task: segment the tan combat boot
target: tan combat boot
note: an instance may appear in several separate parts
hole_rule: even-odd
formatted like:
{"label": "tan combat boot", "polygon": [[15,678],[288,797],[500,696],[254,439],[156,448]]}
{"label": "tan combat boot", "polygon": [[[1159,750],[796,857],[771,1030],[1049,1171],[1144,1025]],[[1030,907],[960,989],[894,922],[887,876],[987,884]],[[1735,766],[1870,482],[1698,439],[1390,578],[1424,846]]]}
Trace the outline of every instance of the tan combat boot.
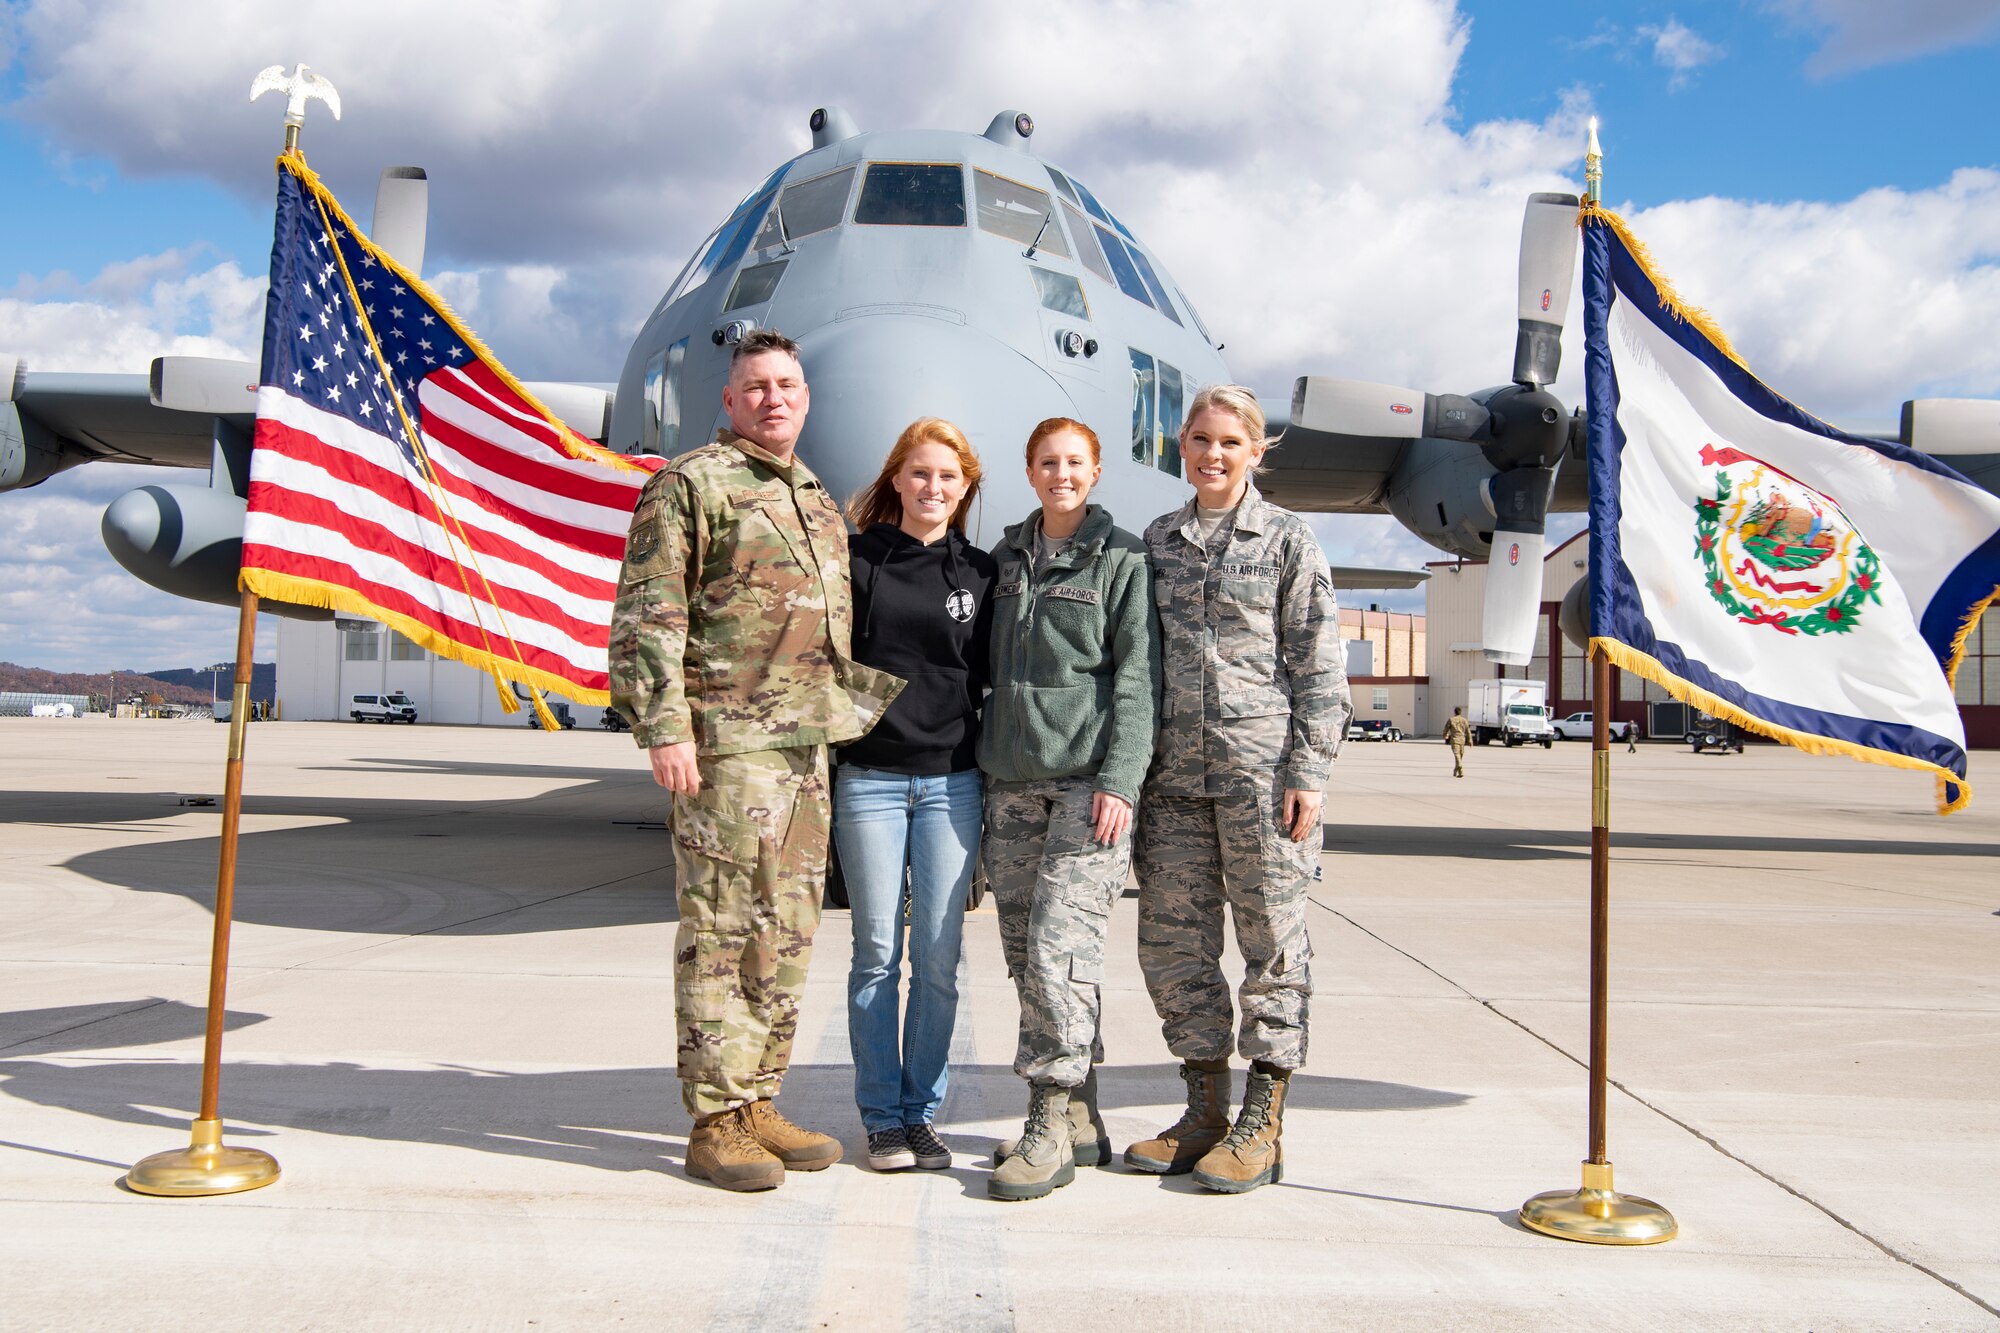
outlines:
{"label": "tan combat boot", "polygon": [[[1072,1161],[1076,1167],[1095,1167],[1108,1161],[1112,1152],[1107,1130],[1099,1112],[1097,1071],[1092,1065],[1082,1085],[1070,1090],[1068,1111],[1073,1147]],[[996,1168],[1017,1150],[1018,1139],[1003,1139],[995,1147],[992,1161]]]}
{"label": "tan combat boot", "polygon": [[1260,1062],[1252,1067],[1246,1087],[1243,1107],[1227,1137],[1198,1161],[1193,1174],[1196,1182],[1212,1190],[1229,1193],[1246,1192],[1267,1183],[1277,1183],[1284,1177],[1281,1140],[1283,1107],[1291,1071],[1271,1068]]}
{"label": "tan combat boot", "polygon": [[785,1170],[806,1171],[822,1170],[841,1160],[843,1153],[842,1145],[830,1136],[801,1128],[788,1120],[768,1098],[745,1104],[741,1111],[748,1131],[767,1152],[781,1161]]}
{"label": "tan combat boot", "polygon": [[1075,1179],[1074,1148],[1068,1110],[1071,1090],[1047,1085],[1034,1085],[1024,1131],[1013,1153],[988,1177],[989,1196],[1009,1201],[1039,1198]]}
{"label": "tan combat boot", "polygon": [[1124,1162],[1135,1169],[1152,1173],[1172,1175],[1187,1173],[1230,1132],[1229,1105],[1230,1078],[1226,1059],[1184,1062],[1179,1074],[1187,1083],[1188,1106],[1182,1118],[1155,1138],[1131,1145],[1124,1154]]}
{"label": "tan combat boot", "polygon": [[775,1188],[783,1182],[784,1164],[757,1141],[748,1128],[742,1107],[700,1117],[689,1137],[685,1168],[690,1177],[708,1181],[731,1191],[753,1191]]}

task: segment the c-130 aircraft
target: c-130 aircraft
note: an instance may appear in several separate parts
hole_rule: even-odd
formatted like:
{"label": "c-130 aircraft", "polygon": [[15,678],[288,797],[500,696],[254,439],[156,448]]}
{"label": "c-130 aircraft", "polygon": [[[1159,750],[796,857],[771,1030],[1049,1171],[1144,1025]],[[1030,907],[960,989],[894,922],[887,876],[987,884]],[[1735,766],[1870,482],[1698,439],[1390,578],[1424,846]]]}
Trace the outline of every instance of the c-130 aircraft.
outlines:
{"label": "c-130 aircraft", "polygon": [[[1017,454],[1034,422],[1062,414],[1089,423],[1106,445],[1098,499],[1131,529],[1186,501],[1176,440],[1187,403],[1199,387],[1231,380],[1218,343],[1161,261],[1080,181],[1033,153],[1030,115],[1003,110],[981,134],[927,130],[860,131],[843,110],[822,107],[811,114],[812,146],[754,187],[694,253],[638,332],[615,389],[573,383],[528,386],[578,433],[624,453],[675,455],[712,437],[732,346],[754,327],[776,328],[798,339],[813,400],[799,452],[838,496],[865,486],[901,429],[918,416],[943,415],[963,427],[985,461],[987,480],[970,535],[985,545],[1035,505]],[[1312,375],[1297,380],[1289,407],[1267,405],[1280,439],[1258,484],[1270,498],[1300,512],[1393,513],[1411,532],[1448,553],[1484,560],[1499,530],[1521,547],[1520,579],[1489,578],[1484,639],[1488,658],[1520,664],[1532,650],[1545,515],[1587,505],[1583,423],[1551,394],[1576,265],[1575,195],[1537,194],[1528,201],[1521,246],[1519,328],[1512,383],[1459,396]],[[85,461],[210,466],[209,486],[144,486],[114,500],[102,523],[107,548],[138,578],[179,596],[235,605],[256,368],[248,363],[173,356],[156,359],[149,376],[45,373],[0,357],[0,490],[23,488]],[[1942,454],[1988,490],[2000,485],[2000,402],[1929,400],[1904,405],[1902,442]],[[414,271],[422,267],[428,188],[420,169],[390,168],[379,191],[372,237]],[[1338,586],[1414,587],[1420,572],[1335,567]],[[267,609],[311,618],[330,613],[268,605]]]}

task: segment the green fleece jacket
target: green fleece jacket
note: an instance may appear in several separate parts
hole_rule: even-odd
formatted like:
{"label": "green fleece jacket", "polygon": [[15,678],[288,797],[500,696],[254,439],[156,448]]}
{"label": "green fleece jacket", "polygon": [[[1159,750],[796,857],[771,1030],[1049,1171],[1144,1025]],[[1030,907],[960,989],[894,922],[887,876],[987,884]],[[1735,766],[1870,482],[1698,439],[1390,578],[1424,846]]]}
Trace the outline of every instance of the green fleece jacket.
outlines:
{"label": "green fleece jacket", "polygon": [[1033,553],[1042,518],[1039,510],[1007,531],[992,551],[1000,569],[993,589],[992,692],[985,706],[977,753],[981,770],[999,781],[1024,781],[1094,775],[1096,788],[1135,803],[1155,747],[1161,678],[1159,635],[1144,544],[1116,526],[1102,506],[1090,505],[1076,537],[1036,576]]}

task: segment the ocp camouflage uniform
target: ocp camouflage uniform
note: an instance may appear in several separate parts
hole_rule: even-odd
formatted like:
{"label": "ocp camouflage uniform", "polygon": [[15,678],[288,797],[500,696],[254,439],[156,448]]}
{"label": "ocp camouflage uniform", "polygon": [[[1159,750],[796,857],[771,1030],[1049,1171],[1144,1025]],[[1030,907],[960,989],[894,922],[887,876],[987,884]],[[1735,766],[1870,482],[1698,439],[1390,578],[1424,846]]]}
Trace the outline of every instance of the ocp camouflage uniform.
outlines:
{"label": "ocp camouflage uniform", "polygon": [[802,461],[781,464],[755,444],[723,431],[716,442],[685,454],[648,480],[635,510],[610,631],[611,696],[642,750],[693,740],[702,784],[695,796],[674,795],[672,811],[679,917],[676,939],[677,1066],[687,1108],[698,1117],[776,1095],[788,1062],[824,885],[829,817],[826,745],[862,736],[903,683],[848,660],[851,606],[845,525],[834,501]]}
{"label": "ocp camouflage uniform", "polygon": [[1303,908],[1322,851],[1318,835],[1293,842],[1282,816],[1286,789],[1322,790],[1351,712],[1330,572],[1316,538],[1300,518],[1270,503],[1252,485],[1204,550],[1194,500],[1155,521],[1145,531],[1161,625],[1164,685],[1158,746],[1138,811],[1139,958],[1171,1051],[1186,1062],[1226,1059],[1232,1047],[1232,1005],[1220,964],[1225,904],[1233,914],[1245,969],[1239,1054],[1287,1070],[1305,1061],[1311,953]]}

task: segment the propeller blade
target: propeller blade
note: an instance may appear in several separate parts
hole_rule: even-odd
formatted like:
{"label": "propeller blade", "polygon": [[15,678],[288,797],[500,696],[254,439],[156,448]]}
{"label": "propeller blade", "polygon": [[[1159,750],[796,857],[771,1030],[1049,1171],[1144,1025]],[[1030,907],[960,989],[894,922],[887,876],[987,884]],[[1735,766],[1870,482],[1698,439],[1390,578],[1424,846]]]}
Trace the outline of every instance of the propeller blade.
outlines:
{"label": "propeller blade", "polygon": [[1542,532],[1521,533],[1494,531],[1491,558],[1488,562],[1481,639],[1484,656],[1488,661],[1508,665],[1527,665],[1534,655],[1536,627],[1540,612],[1543,557],[1545,553],[1545,536]]}
{"label": "propeller blade", "polygon": [[1296,382],[1289,420],[1306,432],[1377,439],[1407,440],[1425,437],[1469,441],[1485,434],[1490,420],[1487,409],[1466,396],[1432,394],[1392,385],[1321,376],[1305,376]]}
{"label": "propeller blade", "polygon": [[1975,455],[2000,453],[2000,400],[1936,398],[1904,402],[1902,413],[1901,438],[1903,443],[1932,455]]}
{"label": "propeller blade", "polygon": [[1577,210],[1580,202],[1573,194],[1537,193],[1530,196],[1524,217],[1519,262],[1518,332],[1513,381],[1518,384],[1546,385],[1556,379],[1561,357],[1560,339],[1572,290],[1578,243]]}
{"label": "propeller blade", "polygon": [[370,239],[411,272],[421,276],[427,235],[428,184],[426,171],[418,166],[387,167],[383,172],[378,187]]}
{"label": "propeller blade", "polygon": [[1520,467],[1496,475],[1488,485],[1496,517],[1491,546],[1482,619],[1482,649],[1487,660],[1508,665],[1526,665],[1534,654],[1536,623],[1540,613],[1546,516],[1556,473],[1553,467]]}

